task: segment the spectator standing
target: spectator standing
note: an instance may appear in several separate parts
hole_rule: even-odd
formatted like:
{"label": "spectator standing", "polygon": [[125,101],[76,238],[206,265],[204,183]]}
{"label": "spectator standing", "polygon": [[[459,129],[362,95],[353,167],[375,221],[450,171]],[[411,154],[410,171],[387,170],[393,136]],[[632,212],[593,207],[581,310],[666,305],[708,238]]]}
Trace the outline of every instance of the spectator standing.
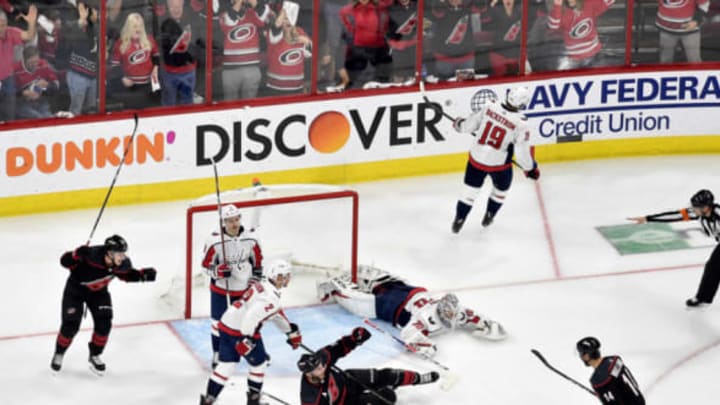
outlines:
{"label": "spectator standing", "polygon": [[22,15],[22,18],[27,22],[28,28],[24,31],[17,28],[8,26],[8,18],[4,11],[0,11],[0,122],[14,120],[16,112],[16,87],[13,73],[14,63],[19,47],[35,38],[36,31],[37,9],[34,5],[30,5],[27,15]]}
{"label": "spectator standing", "polygon": [[310,51],[312,42],[302,29],[296,26],[297,14],[290,16],[285,8],[283,8],[268,32],[268,67],[266,84],[269,95],[283,95],[296,94],[302,92],[305,86],[305,61],[313,56]]}
{"label": "spectator standing", "polygon": [[48,98],[55,94],[59,88],[59,82],[57,76],[46,60],[40,58],[40,52],[38,48],[34,46],[27,46],[23,51],[23,59],[15,64],[14,72],[16,85],[18,89],[18,95],[19,101],[17,111],[17,118],[47,118],[52,116]]}
{"label": "spectator standing", "polygon": [[490,53],[490,61],[493,75],[501,76],[510,75],[516,75],[519,73],[520,45],[522,26],[522,3],[515,0],[494,0],[489,11],[490,18],[488,30],[492,32],[493,38],[493,46]]}
{"label": "spectator standing", "polygon": [[433,36],[431,46],[432,53],[435,59],[435,72],[440,79],[446,80],[454,76],[457,70],[464,69],[474,69],[475,45],[473,39],[473,34],[471,25],[472,3],[466,3],[462,0],[434,0],[431,15],[431,20],[433,31]]}
{"label": "spectator standing", "polygon": [[389,8],[389,22],[388,41],[391,49],[392,61],[392,73],[394,82],[404,82],[414,79],[416,69],[415,67],[417,47],[417,30],[419,23],[417,11],[417,2],[414,0],[396,0],[398,1]]}
{"label": "spectator standing", "polygon": [[[41,58],[46,60],[54,69],[57,50],[60,42],[60,35],[62,28],[62,21],[60,16],[60,12],[56,9],[49,9],[44,13],[46,22],[40,31],[38,29],[38,40],[37,45],[39,49]],[[39,22],[44,18],[40,17]]]}
{"label": "spectator standing", "polygon": [[231,8],[222,14],[220,20],[220,26],[224,35],[224,50],[222,78],[223,82],[223,96],[225,100],[256,98],[262,77],[259,64],[261,59],[260,42],[265,22],[270,18],[271,12],[266,3],[255,0],[233,0]]}
{"label": "spectator standing", "polygon": [[552,30],[558,30],[563,33],[565,48],[565,56],[561,58],[558,69],[565,70],[598,66],[602,65],[600,54],[602,48],[597,29],[597,19],[611,7],[615,0],[554,0],[548,21],[548,27]]}
{"label": "spectator standing", "polygon": [[691,0],[679,2],[672,2],[665,0],[658,0],[659,6],[655,24],[659,30],[660,62],[665,63],[673,62],[676,47],[678,43],[682,44],[688,62],[693,63],[702,62],[700,49],[701,41],[701,35],[700,26],[709,12],[710,0]]}
{"label": "spectator standing", "polygon": [[161,98],[163,106],[186,105],[193,103],[193,93],[196,84],[197,50],[193,42],[193,26],[190,13],[185,11],[184,0],[167,0],[168,17],[161,23],[160,32],[161,62],[160,72]]}
{"label": "spectator standing", "polygon": [[98,24],[98,10],[92,5],[86,2],[78,2],[76,18],[67,21],[64,28],[64,43],[66,56],[69,64],[66,79],[70,94],[70,111],[74,116],[94,111],[97,107]]}
{"label": "spectator standing", "polygon": [[144,20],[140,13],[130,13],[127,18],[120,32],[120,37],[114,46],[110,62],[111,67],[110,74],[110,79],[113,84],[113,96],[124,103],[125,108],[141,109],[155,105],[156,101],[153,96],[152,83],[159,83],[158,73],[159,53],[155,40],[146,33]]}
{"label": "spectator standing", "polygon": [[360,77],[370,63],[375,69],[373,80],[384,82],[389,82],[392,59],[390,55],[389,47],[385,39],[389,26],[389,19],[387,11],[393,0],[355,0],[341,9],[340,16],[346,31],[346,39],[348,47],[345,66],[350,76],[351,85],[358,87],[367,81]]}

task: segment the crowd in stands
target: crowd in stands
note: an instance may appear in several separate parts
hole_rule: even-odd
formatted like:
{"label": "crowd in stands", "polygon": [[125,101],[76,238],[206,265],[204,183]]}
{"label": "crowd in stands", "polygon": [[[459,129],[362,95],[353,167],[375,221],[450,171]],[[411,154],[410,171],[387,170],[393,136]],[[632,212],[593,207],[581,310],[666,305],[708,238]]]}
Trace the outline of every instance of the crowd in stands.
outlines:
{"label": "crowd in stands", "polygon": [[[0,0],[0,122],[57,116],[75,116],[99,111],[98,86],[105,86],[107,111],[205,103],[206,86],[211,83],[214,102],[309,93],[311,60],[317,58],[317,92],[334,92],[346,89],[408,85],[419,79],[435,81],[571,69],[623,64],[626,30],[635,30],[633,56],[641,63],[699,62],[705,60],[720,60],[720,0],[688,0],[680,3],[663,0],[635,0],[636,16],[631,25],[626,20],[627,0],[528,0],[528,28],[523,27],[523,0],[361,0],[320,0],[320,9],[312,10],[312,2],[280,0],[105,0],[105,32],[100,32],[100,0]],[[106,49],[105,82],[99,82],[100,49]],[[313,14],[319,14],[317,50],[312,48]],[[521,69],[520,48],[524,30],[527,38],[527,59]],[[212,13],[212,40],[207,40],[209,9]],[[655,49],[649,56],[641,54],[643,49]],[[419,4],[424,4],[421,22]],[[423,31],[421,48],[418,30]]]}

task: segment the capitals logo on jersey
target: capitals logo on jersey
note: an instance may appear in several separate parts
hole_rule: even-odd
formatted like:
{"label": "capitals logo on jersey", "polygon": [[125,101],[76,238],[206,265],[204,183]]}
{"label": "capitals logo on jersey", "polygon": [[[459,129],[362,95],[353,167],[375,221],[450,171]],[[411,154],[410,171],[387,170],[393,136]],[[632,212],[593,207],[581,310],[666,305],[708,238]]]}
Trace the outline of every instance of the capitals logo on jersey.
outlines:
{"label": "capitals logo on jersey", "polygon": [[303,49],[294,48],[296,49],[289,49],[282,53],[279,57],[279,61],[281,65],[286,66],[293,66],[304,63],[304,53]]}
{"label": "capitals logo on jersey", "polygon": [[192,36],[192,33],[190,25],[186,25],[182,34],[177,40],[171,49],[169,54],[184,53],[188,52],[189,47]]}
{"label": "capitals logo on jersey", "polygon": [[251,23],[246,23],[237,26],[228,32],[227,37],[230,42],[235,43],[239,43],[246,42],[257,35],[257,29],[255,25]]}
{"label": "capitals logo on jersey", "polygon": [[592,18],[587,17],[581,20],[574,25],[573,26],[570,31],[569,34],[572,38],[577,39],[585,38],[594,31],[593,29],[594,23]]}
{"label": "capitals logo on jersey", "polygon": [[132,65],[136,65],[141,64],[147,61],[149,56],[149,52],[147,50],[143,49],[139,49],[131,53],[128,57],[128,62]]}
{"label": "capitals logo on jersey", "polygon": [[469,16],[465,15],[457,21],[451,32],[445,42],[447,44],[457,45],[461,44],[465,37],[469,29]]}
{"label": "capitals logo on jersey", "polygon": [[405,36],[409,35],[413,33],[417,25],[418,21],[415,13],[413,13],[406,21],[397,28],[396,33],[397,34]]}

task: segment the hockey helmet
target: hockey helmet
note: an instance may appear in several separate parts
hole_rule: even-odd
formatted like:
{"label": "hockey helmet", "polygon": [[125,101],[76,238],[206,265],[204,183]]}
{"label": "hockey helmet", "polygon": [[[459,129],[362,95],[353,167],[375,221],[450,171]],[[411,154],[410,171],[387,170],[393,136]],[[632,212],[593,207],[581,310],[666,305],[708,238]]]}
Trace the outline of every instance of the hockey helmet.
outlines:
{"label": "hockey helmet", "polygon": [[439,301],[437,305],[437,313],[440,320],[445,327],[452,329],[456,326],[457,315],[459,311],[459,300],[455,294],[450,293],[443,296]]}
{"label": "hockey helmet", "polygon": [[128,248],[127,243],[124,238],[116,234],[105,239],[104,246],[106,251],[117,252],[126,252]]}
{"label": "hockey helmet", "polygon": [[303,354],[300,358],[297,363],[298,369],[303,373],[307,373],[311,372],[317,368],[320,364],[326,364],[327,359],[323,351],[319,352]]}
{"label": "hockey helmet", "polygon": [[576,347],[579,355],[582,356],[586,354],[592,359],[596,359],[600,357],[600,350],[601,345],[598,339],[590,336],[582,339],[577,342]]}
{"label": "hockey helmet", "polygon": [[290,263],[283,259],[278,259],[270,264],[265,271],[265,275],[268,280],[274,280],[278,275],[288,276],[291,274],[292,266]]}
{"label": "hockey helmet", "polygon": [[223,206],[221,210],[221,218],[224,220],[231,218],[237,217],[241,217],[241,214],[238,208],[231,204],[228,205],[224,206]]}
{"label": "hockey helmet", "polygon": [[712,206],[714,203],[714,195],[710,191],[706,189],[702,189],[694,194],[691,198],[691,203],[692,207],[699,208],[706,206]]}
{"label": "hockey helmet", "polygon": [[526,86],[519,86],[509,90],[506,95],[506,103],[510,106],[518,110],[524,109],[530,101],[531,95],[529,88]]}

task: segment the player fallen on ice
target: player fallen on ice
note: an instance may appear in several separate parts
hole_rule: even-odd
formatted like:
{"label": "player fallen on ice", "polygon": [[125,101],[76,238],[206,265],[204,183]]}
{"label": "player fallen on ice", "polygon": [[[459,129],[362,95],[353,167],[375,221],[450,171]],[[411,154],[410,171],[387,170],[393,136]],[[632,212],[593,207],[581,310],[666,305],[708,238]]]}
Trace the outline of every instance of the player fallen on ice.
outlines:
{"label": "player fallen on ice", "polygon": [[333,344],[328,345],[313,353],[303,354],[297,363],[299,370],[303,373],[300,393],[302,405],[375,405],[394,404],[396,400],[395,389],[400,386],[415,385],[433,383],[439,379],[439,374],[435,371],[423,374],[414,371],[388,368],[378,369],[355,369],[341,370],[335,366],[335,363],[371,337],[370,331],[362,327],[356,327],[350,335],[344,336]]}
{"label": "player fallen on ice", "polygon": [[617,405],[645,405],[645,400],[633,375],[619,356],[601,356],[600,349],[601,345],[597,338],[591,337],[586,337],[577,342],[576,347],[579,355],[584,364],[595,369],[590,380],[592,386],[602,404]]}
{"label": "player fallen on ice", "polygon": [[65,286],[62,301],[62,322],[56,341],[55,351],[51,361],[51,369],[57,372],[61,369],[64,356],[80,327],[85,305],[93,318],[93,332],[91,340],[88,344],[90,370],[101,376],[107,368],[100,356],[106,345],[112,326],[113,310],[111,296],[108,289],[109,283],[116,277],[126,282],[155,281],[157,271],[153,268],[134,269],[130,260],[126,255],[128,244],[120,235],[112,235],[105,240],[103,245],[90,246],[84,245],[63,254],[60,260],[61,265],[70,270]]}
{"label": "player fallen on ice", "polygon": [[430,337],[459,328],[469,331],[473,336],[491,340],[502,340],[508,336],[501,324],[460,305],[458,298],[452,293],[434,297],[429,294],[425,288],[408,285],[400,279],[383,270],[369,266],[359,265],[357,276],[357,284],[352,283],[348,275],[340,276],[318,283],[317,288],[318,297],[325,302],[337,301],[343,308],[361,317],[382,319],[401,329],[401,339],[414,350],[432,356],[438,350]]}
{"label": "player fallen on ice", "polygon": [[210,286],[211,296],[211,341],[213,352],[213,366],[217,363],[219,343],[218,321],[227,308],[228,296],[231,303],[240,299],[247,288],[251,277],[260,278],[262,274],[262,253],[253,231],[245,229],[241,222],[241,212],[233,205],[227,205],[221,208],[222,229],[223,235],[215,230],[205,243],[202,266],[211,278]]}
{"label": "player fallen on ice", "polygon": [[512,182],[513,172],[513,154],[527,177],[537,181],[540,175],[539,169],[530,152],[530,133],[527,123],[527,117],[521,113],[530,100],[531,93],[527,87],[521,86],[508,91],[505,102],[501,104],[494,99],[490,99],[475,113],[465,118],[457,118],[452,127],[458,132],[476,134],[469,152],[469,156],[464,178],[464,190],[456,205],[456,214],[451,227],[453,233],[459,233],[478,196],[485,179],[489,175],[493,184],[493,189],[490,195],[482,223],[484,227],[489,226],[504,202]]}
{"label": "player fallen on ice", "polygon": [[[716,242],[720,242],[720,205],[715,203],[713,194],[708,190],[704,189],[695,193],[691,198],[691,207],[642,217],[627,218],[635,223],[658,222],[672,222],[694,220],[698,220],[707,235],[715,238]],[[720,243],[714,249],[705,265],[703,275],[699,286],[696,295],[686,301],[687,307],[694,308],[706,306],[712,303],[720,283]]]}
{"label": "player fallen on ice", "polygon": [[252,279],[243,296],[232,304],[222,316],[218,324],[219,334],[219,360],[208,381],[205,395],[201,395],[200,405],[213,405],[242,357],[249,363],[247,401],[247,405],[260,405],[265,371],[268,365],[269,357],[265,349],[260,331],[265,321],[272,320],[280,330],[287,335],[287,343],[296,350],[303,340],[297,325],[288,320],[280,304],[281,289],[287,287],[291,277],[291,265],[283,260],[278,260],[268,267],[265,274],[266,279],[259,281]]}

